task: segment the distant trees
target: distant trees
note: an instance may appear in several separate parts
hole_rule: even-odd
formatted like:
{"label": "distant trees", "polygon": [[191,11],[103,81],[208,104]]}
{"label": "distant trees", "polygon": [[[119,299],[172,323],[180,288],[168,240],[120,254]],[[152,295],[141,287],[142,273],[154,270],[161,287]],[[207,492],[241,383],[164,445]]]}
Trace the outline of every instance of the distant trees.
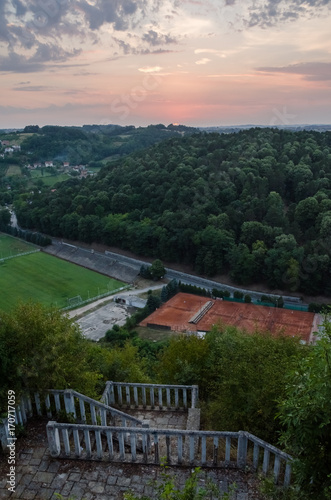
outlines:
{"label": "distant trees", "polygon": [[148,279],[158,280],[164,277],[166,273],[166,271],[162,262],[160,259],[155,259],[151,265],[147,265],[143,264],[140,269],[139,273],[143,278]]}

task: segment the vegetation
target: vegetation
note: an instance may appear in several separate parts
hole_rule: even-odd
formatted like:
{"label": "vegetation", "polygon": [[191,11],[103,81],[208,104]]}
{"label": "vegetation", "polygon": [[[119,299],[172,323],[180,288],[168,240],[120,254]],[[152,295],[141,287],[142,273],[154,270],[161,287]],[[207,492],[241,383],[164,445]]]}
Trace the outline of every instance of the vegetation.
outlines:
{"label": "vegetation", "polygon": [[309,498],[318,498],[322,500],[330,499],[331,495],[331,423],[330,419],[331,411],[331,322],[325,321],[323,326],[324,330],[323,338],[315,345],[311,347],[307,356],[301,360],[296,369],[289,373],[286,380],[286,391],[284,397],[279,400],[280,409],[279,419],[284,429],[281,438],[282,443],[295,459],[294,468],[296,482],[302,492],[306,493]]}
{"label": "vegetation", "polygon": [[1,409],[7,408],[8,390],[14,390],[17,402],[23,391],[42,392],[50,388],[73,388],[81,392],[89,394],[95,394],[95,389],[99,375],[88,360],[89,345],[82,336],[78,327],[58,310],[44,308],[40,305],[25,304],[17,307],[13,313],[1,312],[0,331],[0,377],[1,381],[0,394]]}
{"label": "vegetation", "polygon": [[47,305],[53,305],[60,308],[68,306],[68,299],[79,295],[84,300],[118,288],[124,284],[118,281],[47,254],[40,252],[7,260],[1,263],[0,288],[7,291],[1,295],[0,304],[0,310],[12,309],[20,301],[25,301],[29,300]]}
{"label": "vegetation", "polygon": [[[219,488],[212,481],[206,480],[204,486],[199,486],[199,480],[202,475],[202,472],[200,468],[195,468],[191,473],[189,477],[185,482],[183,488],[177,488],[175,478],[168,473],[167,472],[167,466],[163,466],[160,480],[151,482],[154,492],[157,492],[157,498],[165,500],[200,500],[213,498],[214,499],[230,500],[232,497],[231,489],[229,494],[223,494],[219,492]],[[131,492],[124,493],[124,500],[151,500],[151,498],[155,498],[155,496],[151,497],[136,495]],[[232,490],[236,489],[234,484]]]}
{"label": "vegetation", "polygon": [[128,249],[138,254],[191,265],[199,273],[210,275],[229,273],[235,282],[245,285],[264,280],[269,287],[315,294],[331,294],[329,275],[330,269],[329,243],[331,223],[330,183],[331,179],[331,132],[320,133],[311,131],[294,132],[272,129],[250,129],[234,134],[196,134],[179,138],[174,138],[104,167],[97,176],[80,181],[72,179],[61,184],[51,196],[45,192],[21,196],[15,204],[20,224],[50,234],[88,242],[95,241]]}
{"label": "vegetation", "polygon": [[17,238],[12,237],[8,235],[2,234],[0,232],[0,259],[15,255],[36,250],[36,247],[28,243]]}
{"label": "vegetation", "polygon": [[[49,388],[72,388],[93,397],[103,392],[104,380],[184,384],[198,384],[204,428],[219,430],[247,430],[276,445],[281,442],[284,448],[294,456],[294,485],[287,496],[280,496],[280,490],[274,493],[264,484],[273,498],[317,498],[324,500],[330,498],[330,434],[331,393],[330,389],[331,329],[329,321],[324,323],[325,335],[315,346],[303,346],[296,338],[274,337],[258,333],[252,335],[219,325],[203,339],[193,336],[175,336],[155,348],[152,342],[143,341],[126,325],[128,336],[122,339],[125,329],[112,328],[117,335],[110,343],[98,344],[87,341],[72,321],[57,310],[34,304],[22,304],[10,313],[2,313],[0,324],[0,403],[2,408],[6,407],[8,389],[14,390],[17,398],[25,391],[44,391]],[[183,493],[175,490],[178,495]]]}

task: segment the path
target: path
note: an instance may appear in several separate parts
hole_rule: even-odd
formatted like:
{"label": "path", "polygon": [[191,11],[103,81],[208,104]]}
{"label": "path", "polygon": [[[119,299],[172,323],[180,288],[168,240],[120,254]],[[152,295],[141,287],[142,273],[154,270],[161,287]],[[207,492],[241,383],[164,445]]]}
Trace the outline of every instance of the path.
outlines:
{"label": "path", "polygon": [[[0,460],[0,499],[41,500],[56,500],[56,493],[61,494],[65,500],[72,498],[76,500],[122,500],[124,492],[130,490],[139,495],[147,495],[157,500],[159,497],[154,486],[149,482],[161,479],[162,468],[150,465],[129,464],[72,460],[61,460],[51,458],[48,451],[45,427],[46,422],[41,420],[27,423],[27,437],[21,438],[17,441],[16,458],[16,488],[15,493],[8,493],[7,485],[8,464],[4,456]],[[200,484],[204,485],[207,479],[213,482],[220,492],[227,492],[230,485],[236,484],[236,494],[230,499],[237,500],[263,500],[257,491],[258,481],[253,474],[227,469],[209,469],[202,472]],[[166,472],[175,477],[178,484],[182,485],[189,475],[191,469],[171,467]]]}

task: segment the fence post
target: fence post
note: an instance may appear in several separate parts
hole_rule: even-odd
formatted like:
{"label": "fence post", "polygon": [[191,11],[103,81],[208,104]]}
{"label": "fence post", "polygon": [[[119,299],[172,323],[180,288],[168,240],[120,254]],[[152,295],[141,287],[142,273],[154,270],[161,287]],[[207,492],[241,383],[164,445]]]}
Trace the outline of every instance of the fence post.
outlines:
{"label": "fence post", "polygon": [[0,444],[2,447],[3,452],[4,452],[8,451],[7,447],[9,435],[8,428],[8,418],[6,418],[1,420],[0,421]]}
{"label": "fence post", "polygon": [[110,397],[112,382],[110,381],[106,381],[105,388],[105,389],[102,396],[101,401],[108,406],[110,406],[111,400],[111,395]]}
{"label": "fence post", "polygon": [[[142,444],[144,460],[144,463],[148,464],[148,454],[151,448],[151,443],[150,436],[145,434],[142,434]],[[142,427],[144,429],[150,428],[149,427],[149,420],[143,420]]]}
{"label": "fence post", "polygon": [[290,486],[291,478],[291,464],[288,462],[286,462],[286,467],[284,481],[284,487],[288,487]]}
{"label": "fence post", "polygon": [[193,385],[192,388],[191,408],[196,408],[196,407],[198,403],[198,385]]}
{"label": "fence post", "polygon": [[73,414],[74,418],[76,418],[76,414],[74,401],[74,397],[71,389],[69,389],[64,391],[64,398],[65,408],[67,415],[72,414]]}
{"label": "fence post", "polygon": [[60,454],[61,449],[58,429],[55,426],[56,422],[52,421],[49,421],[46,428],[47,430],[47,435],[50,452],[51,456],[55,458],[59,456]]}
{"label": "fence post", "polygon": [[248,440],[245,432],[243,431],[239,431],[238,441],[237,462],[238,467],[242,468],[246,465],[247,451]]}

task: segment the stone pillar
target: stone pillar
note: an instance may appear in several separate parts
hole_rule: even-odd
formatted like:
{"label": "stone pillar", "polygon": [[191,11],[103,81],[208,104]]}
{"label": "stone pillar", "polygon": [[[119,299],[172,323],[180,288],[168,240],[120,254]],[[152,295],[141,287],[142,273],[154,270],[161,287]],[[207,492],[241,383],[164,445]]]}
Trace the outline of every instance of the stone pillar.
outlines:
{"label": "stone pillar", "polygon": [[46,428],[47,432],[48,443],[50,451],[51,456],[55,458],[59,456],[60,454],[61,449],[58,429],[56,428],[55,427],[56,422],[52,421],[48,422],[48,423]]}

